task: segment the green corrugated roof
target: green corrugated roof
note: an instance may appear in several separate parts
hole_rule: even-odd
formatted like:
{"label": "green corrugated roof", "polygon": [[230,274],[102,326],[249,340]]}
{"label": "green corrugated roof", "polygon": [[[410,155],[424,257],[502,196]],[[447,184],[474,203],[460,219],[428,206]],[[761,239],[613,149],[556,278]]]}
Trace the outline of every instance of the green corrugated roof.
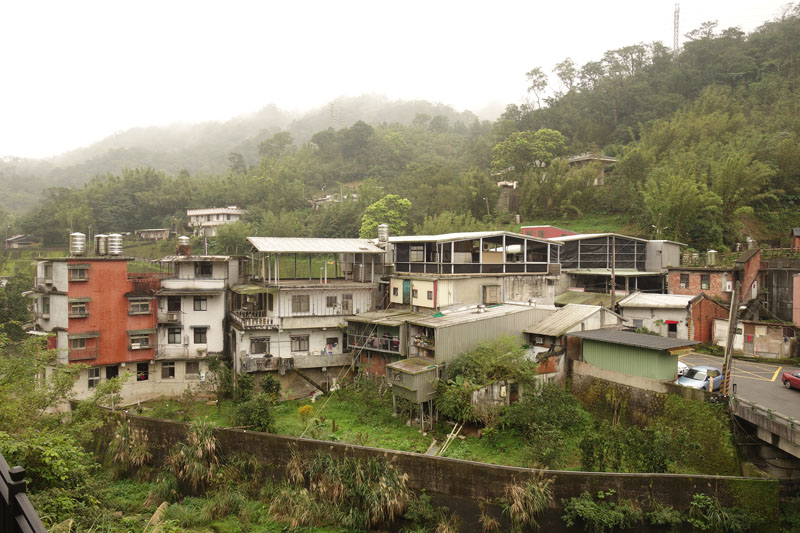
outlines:
{"label": "green corrugated roof", "polygon": [[609,294],[574,291],[567,291],[555,297],[554,303],[557,305],[564,306],[570,304],[599,305],[599,306],[608,307],[611,303],[611,295]]}

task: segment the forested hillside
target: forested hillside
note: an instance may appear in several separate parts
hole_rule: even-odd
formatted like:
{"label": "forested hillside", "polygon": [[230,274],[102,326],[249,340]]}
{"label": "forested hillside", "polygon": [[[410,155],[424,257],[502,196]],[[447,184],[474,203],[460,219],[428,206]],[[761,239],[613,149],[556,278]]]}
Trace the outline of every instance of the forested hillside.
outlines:
{"label": "forested hillside", "polygon": [[[47,242],[64,242],[69,230],[121,231],[180,224],[187,208],[236,204],[249,209],[248,222],[226,228],[216,245],[218,250],[234,251],[245,234],[282,235],[355,236],[377,218],[393,218],[393,232],[465,230],[507,224],[513,214],[497,210],[498,179],[519,181],[522,219],[584,216],[601,213],[625,215],[641,234],[681,240],[697,248],[734,246],[748,235],[763,241],[782,237],[791,226],[800,226],[797,204],[800,199],[800,9],[796,6],[747,36],[736,28],[720,29],[710,22],[689,33],[679,55],[659,44],[637,44],[614,50],[580,67],[567,59],[555,66],[558,90],[549,89],[544,67],[530,70],[530,104],[510,105],[495,123],[477,121],[474,115],[424,103],[394,103],[367,98],[351,100],[363,121],[336,106],[294,120],[276,109],[264,109],[261,130],[246,120],[176,132],[154,129],[132,131],[103,141],[89,161],[78,165],[75,153],[63,156],[70,166],[54,169],[42,164],[0,170],[0,185],[21,197],[54,179],[62,186],[46,189],[42,201],[14,222],[14,230],[42,237]],[[597,168],[570,166],[565,157],[589,150],[618,158],[602,186],[592,186]],[[313,212],[309,199],[334,192],[350,196],[347,200]]]}

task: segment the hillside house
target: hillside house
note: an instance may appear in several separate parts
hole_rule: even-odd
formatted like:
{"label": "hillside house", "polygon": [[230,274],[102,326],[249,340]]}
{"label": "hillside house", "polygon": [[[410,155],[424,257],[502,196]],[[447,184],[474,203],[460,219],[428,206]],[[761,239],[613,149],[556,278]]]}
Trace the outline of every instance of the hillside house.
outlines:
{"label": "hillside house", "polygon": [[195,236],[206,237],[212,237],[216,236],[217,228],[222,225],[233,223],[240,220],[245,215],[246,211],[235,206],[227,206],[229,207],[217,208],[191,209],[187,210],[188,224],[192,229]]}
{"label": "hillside house", "polygon": [[586,152],[581,154],[567,158],[570,166],[581,168],[588,166],[593,166],[597,168],[597,172],[593,182],[593,186],[600,186],[604,185],[604,177],[607,168],[617,162],[616,158],[590,152]]}
{"label": "hillside house", "polygon": [[630,295],[618,303],[621,314],[626,320],[630,320],[635,329],[644,328],[666,337],[681,339],[690,339],[702,342],[711,342],[714,319],[728,317],[729,308],[702,294],[694,296],[689,295],[653,294],[639,292]]}
{"label": "hillside house", "polygon": [[373,310],[383,302],[379,282],[384,273],[384,250],[365,239],[333,239],[249,237],[257,260],[248,282],[233,287],[230,310],[230,343],[236,370],[254,373],[272,372],[281,380],[283,390],[291,390],[299,396],[316,388],[328,389],[342,375],[353,359],[345,349],[344,325],[348,317]]}
{"label": "hillside house", "polygon": [[722,302],[730,302],[737,277],[736,273],[740,271],[741,287],[740,302],[745,303],[758,296],[758,280],[761,263],[761,251],[757,249],[752,249],[741,253],[719,255],[712,250],[705,254],[693,257],[685,254],[679,266],[672,266],[668,268],[668,285],[670,294],[691,295],[704,294]]}
{"label": "hillside house", "polygon": [[124,382],[121,395],[126,403],[182,391],[187,381],[184,375],[169,372],[155,360],[156,314],[155,295],[161,284],[158,274],[131,274],[127,268],[129,258],[117,256],[79,257],[45,259],[37,263],[34,287],[30,294],[34,315],[33,332],[49,332],[48,347],[56,351],[58,364],[83,363],[89,367],[82,370],[73,389],[74,398],[82,399],[88,398],[102,381],[127,373],[131,376]]}
{"label": "hillside house", "polygon": [[26,235],[15,235],[10,237],[5,240],[5,249],[12,249],[29,248],[37,242]]}
{"label": "hillside house", "polygon": [[[739,320],[734,338],[733,351],[751,356],[769,358],[787,358],[796,357],[797,351],[796,337],[798,329],[791,325],[772,322],[745,320]],[[727,344],[729,322],[727,318],[719,318],[714,320],[713,331],[713,341],[715,345],[725,348]]]}
{"label": "hillside house", "polygon": [[152,228],[150,229],[144,229],[136,230],[135,233],[136,237],[143,240],[149,240],[158,241],[165,240],[169,239],[170,235],[170,228]]}

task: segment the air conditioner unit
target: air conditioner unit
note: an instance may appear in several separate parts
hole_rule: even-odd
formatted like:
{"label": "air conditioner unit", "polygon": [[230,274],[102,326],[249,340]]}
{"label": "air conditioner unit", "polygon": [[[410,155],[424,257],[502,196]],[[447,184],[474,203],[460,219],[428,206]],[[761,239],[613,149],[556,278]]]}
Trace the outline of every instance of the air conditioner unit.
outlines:
{"label": "air conditioner unit", "polygon": [[733,282],[729,280],[728,279],[725,283],[725,287],[724,292],[732,292],[733,290]]}
{"label": "air conditioner unit", "polygon": [[170,321],[178,321],[179,319],[179,312],[170,312],[168,313],[167,314],[167,320]]}
{"label": "air conditioner unit", "polygon": [[136,350],[140,349],[141,345],[138,343],[132,343],[130,348],[132,349],[130,350]]}
{"label": "air conditioner unit", "polygon": [[204,357],[207,353],[207,348],[198,348],[197,351],[197,355],[200,357]]}
{"label": "air conditioner unit", "polygon": [[490,249],[490,243],[486,242],[484,242],[483,245],[483,250],[484,252],[488,252]]}

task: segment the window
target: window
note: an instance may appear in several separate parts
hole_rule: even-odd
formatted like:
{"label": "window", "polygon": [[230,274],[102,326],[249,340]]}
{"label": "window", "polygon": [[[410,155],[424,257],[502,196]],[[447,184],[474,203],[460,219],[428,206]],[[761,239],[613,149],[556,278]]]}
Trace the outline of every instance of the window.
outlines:
{"label": "window", "polygon": [[353,307],[353,294],[342,294],[342,312],[346,314],[348,313],[352,313]]}
{"label": "window", "polygon": [[633,321],[633,325],[635,329],[641,329],[643,326],[643,319],[634,319]]}
{"label": "window", "polygon": [[335,308],[338,304],[338,297],[336,296],[327,296],[326,299],[326,307],[329,308]]}
{"label": "window", "polygon": [[161,379],[175,379],[175,362],[161,362]]}
{"label": "window", "polygon": [[207,311],[207,297],[195,296],[194,299],[194,308],[193,306],[194,311]]}
{"label": "window", "polygon": [[433,301],[433,291],[427,291],[427,298],[429,301]]}
{"label": "window", "polygon": [[270,337],[251,337],[250,342],[250,354],[266,354],[270,353]]}
{"label": "window", "polygon": [[710,275],[708,274],[701,274],[700,286],[701,290],[708,290],[710,287]]}
{"label": "window", "polygon": [[118,377],[119,373],[119,367],[116,365],[106,366],[106,379],[112,379]]}
{"label": "window", "polygon": [[129,314],[146,314],[150,312],[150,302],[145,300],[135,300],[130,302],[129,307]]}
{"label": "window", "polygon": [[99,384],[100,380],[100,368],[88,368],[88,388],[95,388]]}
{"label": "window", "polygon": [[337,347],[339,342],[339,338],[337,337],[328,337],[330,338],[326,338],[326,346],[333,348]]}
{"label": "window", "polygon": [[417,298],[418,296],[418,290],[416,289],[412,289],[412,298]]}
{"label": "window", "polygon": [[310,299],[308,295],[292,295],[292,312],[295,313],[309,312],[310,306]]}
{"label": "window", "polygon": [[226,220],[231,220],[231,216],[230,214],[226,214]]}
{"label": "window", "polygon": [[168,328],[168,341],[167,339],[168,344],[181,344],[181,328]]}
{"label": "window", "polygon": [[213,263],[204,261],[202,262],[195,262],[195,277],[208,278],[212,277],[213,273]]}
{"label": "window", "polygon": [[309,335],[304,335],[302,336],[291,336],[291,351],[295,352],[309,351]]}
{"label": "window", "polygon": [[398,296],[399,294],[399,288],[397,287],[393,287],[392,292],[393,296]]}
{"label": "window", "polygon": [[150,347],[150,338],[149,334],[130,334],[130,341],[131,343],[130,348],[131,350],[146,349]]}
{"label": "window", "polygon": [[193,329],[194,333],[194,344],[207,344],[207,327],[197,327]]}
{"label": "window", "polygon": [[77,338],[73,339],[70,339],[70,349],[73,350],[82,350],[86,348],[86,339],[84,338]]}
{"label": "window", "polygon": [[52,279],[52,265],[51,263],[46,263],[43,267],[43,271],[44,277],[47,281]]}
{"label": "window", "polygon": [[424,262],[424,245],[410,245],[410,262]]}
{"label": "window", "polygon": [[69,267],[69,281],[84,281],[88,280],[88,269],[84,267]]}
{"label": "window", "polygon": [[198,361],[194,361],[190,362],[185,362],[185,374],[188,376],[195,376],[200,374],[200,367]]}
{"label": "window", "polygon": [[270,292],[267,296],[267,301],[268,311],[272,312],[274,308],[274,295]]}
{"label": "window", "polygon": [[680,288],[683,289],[688,289],[689,287],[689,274],[687,273],[681,273],[680,276]]}
{"label": "window", "polygon": [[167,296],[167,310],[171,312],[177,311],[181,311],[181,296]]}
{"label": "window", "polygon": [[69,317],[88,317],[88,306],[86,302],[71,302],[70,306]]}
{"label": "window", "polygon": [[136,381],[147,381],[149,378],[149,365],[146,361],[142,363],[137,363],[137,368]]}
{"label": "window", "polygon": [[50,297],[48,296],[44,296],[41,301],[42,303],[41,311],[43,315],[49,315],[50,309]]}

